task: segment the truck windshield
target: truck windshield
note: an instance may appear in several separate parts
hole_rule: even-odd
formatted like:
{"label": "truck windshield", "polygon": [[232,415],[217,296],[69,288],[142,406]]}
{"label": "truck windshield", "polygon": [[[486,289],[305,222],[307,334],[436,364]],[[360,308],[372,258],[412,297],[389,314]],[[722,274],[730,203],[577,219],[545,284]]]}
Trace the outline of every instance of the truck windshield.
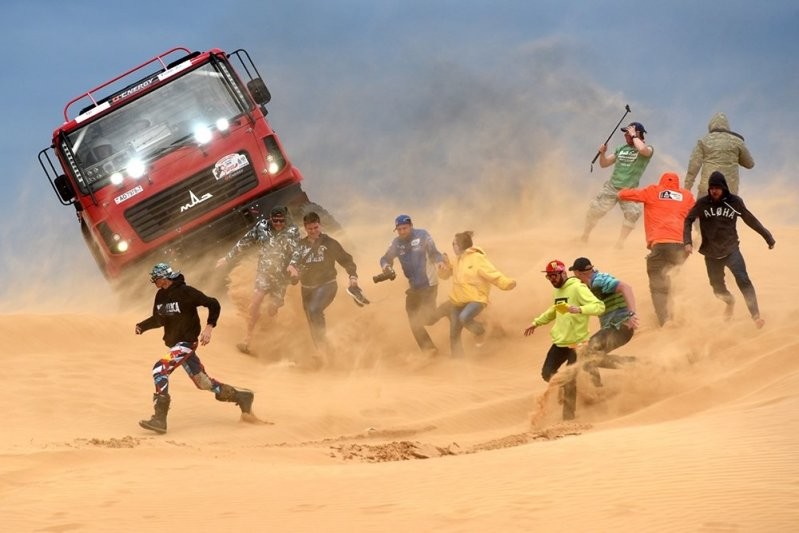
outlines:
{"label": "truck windshield", "polygon": [[79,171],[81,188],[84,192],[95,191],[111,183],[119,183],[127,176],[139,177],[134,173],[159,157],[194,142],[195,135],[200,131],[209,132],[235,120],[242,112],[242,108],[225,83],[223,76],[209,63],[172,80],[166,84],[126,105],[70,133],[68,139]]}

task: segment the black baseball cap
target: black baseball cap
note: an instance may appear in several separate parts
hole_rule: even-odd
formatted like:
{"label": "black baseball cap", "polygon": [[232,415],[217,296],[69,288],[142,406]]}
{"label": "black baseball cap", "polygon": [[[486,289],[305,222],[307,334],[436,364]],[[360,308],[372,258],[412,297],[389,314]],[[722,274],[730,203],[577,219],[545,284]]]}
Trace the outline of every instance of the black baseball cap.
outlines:
{"label": "black baseball cap", "polygon": [[592,262],[588,258],[584,257],[580,257],[575,260],[573,264],[568,270],[573,271],[584,271],[593,270]]}

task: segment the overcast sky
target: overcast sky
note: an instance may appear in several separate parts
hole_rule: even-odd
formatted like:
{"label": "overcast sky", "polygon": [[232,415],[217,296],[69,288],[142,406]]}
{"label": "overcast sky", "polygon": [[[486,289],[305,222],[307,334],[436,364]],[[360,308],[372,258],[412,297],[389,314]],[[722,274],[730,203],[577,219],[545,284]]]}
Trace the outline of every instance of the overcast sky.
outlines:
{"label": "overcast sky", "polygon": [[799,4],[795,0],[626,2],[369,0],[179,2],[142,0],[128,4],[96,1],[5,0],[0,25],[5,64],[0,91],[5,108],[0,153],[4,166],[0,201],[2,268],[5,292],[32,274],[69,276],[50,266],[38,268],[44,248],[50,257],[76,259],[79,268],[95,268],[80,239],[73,209],[61,206],[37,163],[37,152],[50,144],[52,130],[60,124],[66,101],[171,47],[249,49],[273,95],[269,118],[293,160],[306,176],[306,188],[317,202],[344,211],[349,193],[408,202],[417,195],[434,198],[495,168],[504,168],[509,183],[526,178],[522,169],[547,161],[569,185],[594,183],[606,175],[589,174],[589,162],[629,103],[633,119],[644,123],[657,153],[645,180],[654,181],[665,169],[684,173],[693,144],[706,132],[708,120],[715,111],[726,111],[733,129],[744,135],[757,164],[744,178],[743,194],[756,194],[777,180],[795,183],[799,81]]}

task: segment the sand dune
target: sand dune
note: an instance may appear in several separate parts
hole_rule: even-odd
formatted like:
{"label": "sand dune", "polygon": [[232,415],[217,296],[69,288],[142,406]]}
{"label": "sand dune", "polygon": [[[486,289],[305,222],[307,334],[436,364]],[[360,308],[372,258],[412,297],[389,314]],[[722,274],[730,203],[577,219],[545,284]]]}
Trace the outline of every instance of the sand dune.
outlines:
{"label": "sand dune", "polygon": [[[611,250],[617,222],[608,220],[606,235],[581,248],[557,225],[512,234],[489,227],[476,235],[495,263],[520,282],[513,292],[494,291],[486,319],[495,326],[491,340],[479,351],[465,333],[466,359],[453,361],[448,355],[446,322],[431,328],[443,354],[427,359],[416,351],[404,317],[402,281],[373,285],[368,278],[391,233],[384,228],[353,228],[364,289],[374,303],[362,310],[341,293],[327,313],[337,356],[319,372],[302,369],[311,347],[295,287],[274,324],[264,324],[256,339],[257,358],[241,355],[233,348],[245,328],[241,315],[250,290],[252,267],[246,262],[231,273],[231,285],[213,341],[199,353],[212,377],[256,390],[255,412],[272,425],[240,423],[236,408],[196,389],[179,370],[173,375],[169,433],[160,437],[138,428],[137,421],[150,415],[151,366],[163,349],[158,331],[135,337],[132,326],[148,314],[150,293],[142,304],[82,314],[66,310],[0,315],[5,381],[1,401],[6,426],[0,435],[0,522],[4,531],[264,530],[499,531],[562,530],[595,531],[793,531],[799,523],[799,464],[795,458],[799,443],[799,338],[795,325],[798,284],[785,269],[793,263],[799,236],[793,227],[771,227],[779,244],[772,252],[745,227],[741,231],[744,251],[767,325],[758,331],[747,317],[741,297],[732,322],[721,320],[722,304],[712,297],[700,256],[694,256],[674,277],[676,324],[657,329],[648,294],[640,227],[622,252]],[[637,364],[602,374],[606,385],[598,390],[581,377],[577,420],[563,424],[555,398],[539,405],[546,388],[539,371],[550,342],[547,327],[524,339],[522,330],[546,305],[551,288],[538,271],[553,256],[568,261],[581,254],[634,286],[643,323],[638,335],[617,353],[637,356]],[[435,228],[427,223],[443,248],[458,227]],[[449,285],[444,281],[438,300],[443,300]]]}

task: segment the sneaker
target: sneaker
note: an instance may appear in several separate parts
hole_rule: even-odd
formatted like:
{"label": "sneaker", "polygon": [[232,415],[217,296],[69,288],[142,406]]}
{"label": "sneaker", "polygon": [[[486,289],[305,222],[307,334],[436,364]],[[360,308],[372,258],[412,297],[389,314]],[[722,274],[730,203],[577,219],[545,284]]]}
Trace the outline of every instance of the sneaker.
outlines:
{"label": "sneaker", "polygon": [[355,303],[360,307],[363,307],[371,302],[363,295],[362,291],[359,287],[355,286],[356,287],[348,287],[346,290],[347,294],[352,297]]}

